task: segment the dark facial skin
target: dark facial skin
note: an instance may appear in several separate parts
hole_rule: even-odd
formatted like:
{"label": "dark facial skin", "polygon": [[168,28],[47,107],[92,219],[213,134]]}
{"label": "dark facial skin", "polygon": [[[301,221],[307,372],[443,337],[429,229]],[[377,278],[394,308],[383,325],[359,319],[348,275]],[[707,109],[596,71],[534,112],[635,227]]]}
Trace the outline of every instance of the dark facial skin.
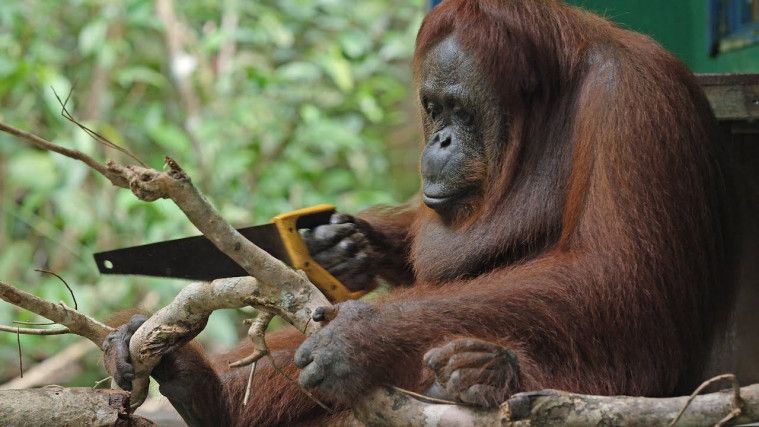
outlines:
{"label": "dark facial skin", "polygon": [[422,64],[421,83],[419,90],[419,98],[423,112],[424,133],[426,142],[421,159],[422,191],[423,202],[443,217],[451,217],[468,204],[475,204],[488,172],[482,165],[489,164],[484,160],[487,156],[485,138],[496,137],[499,120],[500,107],[488,82],[483,79],[474,58],[462,50],[454,37],[448,37],[430,50]]}

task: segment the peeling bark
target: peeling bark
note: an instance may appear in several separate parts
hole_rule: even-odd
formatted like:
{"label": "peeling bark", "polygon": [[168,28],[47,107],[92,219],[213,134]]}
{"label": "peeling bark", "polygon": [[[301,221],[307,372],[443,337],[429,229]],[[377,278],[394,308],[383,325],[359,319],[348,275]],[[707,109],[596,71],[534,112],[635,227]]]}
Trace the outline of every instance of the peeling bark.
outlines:
{"label": "peeling bark", "polygon": [[[576,426],[581,427],[593,425],[636,426],[669,426],[688,401],[689,397],[655,398],[620,396],[600,396],[575,394],[552,390],[522,393],[513,396],[497,409],[487,410],[460,405],[427,403],[393,389],[383,387],[375,391],[353,408],[355,418],[369,426],[528,426]],[[681,426],[696,426],[715,425],[726,421],[734,406],[734,393],[732,389],[694,397],[676,425]],[[732,423],[746,423],[759,421],[759,383],[740,388],[740,414],[728,420]]]}
{"label": "peeling bark", "polygon": [[144,418],[128,414],[130,393],[118,390],[83,388],[65,388],[58,386],[46,386],[48,387],[20,390],[10,390],[0,391],[0,419],[5,426],[84,426],[154,426],[155,424]]}

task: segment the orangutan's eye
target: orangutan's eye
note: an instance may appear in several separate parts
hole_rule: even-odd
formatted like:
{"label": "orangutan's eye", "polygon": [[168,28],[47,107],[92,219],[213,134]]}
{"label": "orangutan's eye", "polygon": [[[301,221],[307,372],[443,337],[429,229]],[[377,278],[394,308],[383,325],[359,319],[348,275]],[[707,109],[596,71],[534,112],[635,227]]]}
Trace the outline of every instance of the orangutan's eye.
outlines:
{"label": "orangutan's eye", "polygon": [[440,110],[439,112],[439,107],[433,102],[429,101],[425,101],[424,104],[424,109],[428,116],[433,120],[437,120],[439,116]]}

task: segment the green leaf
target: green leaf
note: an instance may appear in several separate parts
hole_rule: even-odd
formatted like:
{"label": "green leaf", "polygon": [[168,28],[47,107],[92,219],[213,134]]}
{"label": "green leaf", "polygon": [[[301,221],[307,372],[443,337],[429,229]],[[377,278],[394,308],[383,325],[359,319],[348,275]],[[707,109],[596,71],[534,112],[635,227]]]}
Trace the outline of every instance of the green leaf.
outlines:
{"label": "green leaf", "polygon": [[359,106],[361,110],[367,118],[371,121],[376,123],[381,121],[384,115],[383,110],[377,102],[375,98],[368,94],[364,93],[359,96]]}
{"label": "green leaf", "polygon": [[260,27],[265,31],[270,39],[279,47],[290,47],[294,41],[294,35],[282,22],[279,18],[272,13],[265,13],[261,15],[259,22]]}
{"label": "green leaf", "polygon": [[337,87],[341,89],[344,92],[348,92],[353,88],[354,84],[350,63],[343,57],[341,51],[334,45],[330,50],[329,56],[324,59],[323,64],[325,71],[333,80]]}

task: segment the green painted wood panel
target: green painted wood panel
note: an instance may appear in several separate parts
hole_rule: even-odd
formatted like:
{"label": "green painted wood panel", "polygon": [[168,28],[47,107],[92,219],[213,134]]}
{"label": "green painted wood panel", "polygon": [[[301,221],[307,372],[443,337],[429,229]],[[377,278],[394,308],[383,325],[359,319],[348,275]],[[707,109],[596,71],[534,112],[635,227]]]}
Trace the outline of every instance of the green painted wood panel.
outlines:
{"label": "green painted wood panel", "polygon": [[708,57],[708,6],[706,0],[568,0],[567,2],[590,10],[625,27],[648,35],[655,39],[667,49],[683,60],[695,73],[759,73],[759,46],[752,47],[722,54],[715,58]]}

